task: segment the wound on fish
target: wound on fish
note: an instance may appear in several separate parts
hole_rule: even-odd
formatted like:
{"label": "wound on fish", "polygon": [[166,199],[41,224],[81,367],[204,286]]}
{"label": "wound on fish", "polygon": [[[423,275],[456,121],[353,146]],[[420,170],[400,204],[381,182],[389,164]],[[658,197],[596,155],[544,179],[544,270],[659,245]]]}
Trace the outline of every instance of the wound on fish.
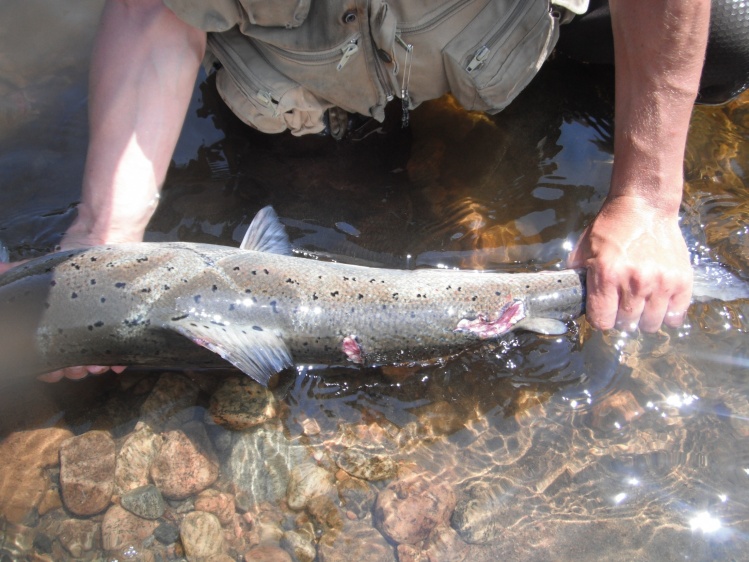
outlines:
{"label": "wound on fish", "polygon": [[519,300],[514,300],[503,307],[499,312],[495,320],[491,320],[485,313],[481,313],[473,320],[464,319],[460,320],[454,332],[464,332],[473,333],[481,339],[488,339],[497,337],[506,333],[512,329],[516,324],[525,318],[525,308],[523,302]]}
{"label": "wound on fish", "polygon": [[352,335],[344,338],[342,344],[342,350],[346,355],[349,361],[358,364],[364,364],[363,350],[356,335]]}

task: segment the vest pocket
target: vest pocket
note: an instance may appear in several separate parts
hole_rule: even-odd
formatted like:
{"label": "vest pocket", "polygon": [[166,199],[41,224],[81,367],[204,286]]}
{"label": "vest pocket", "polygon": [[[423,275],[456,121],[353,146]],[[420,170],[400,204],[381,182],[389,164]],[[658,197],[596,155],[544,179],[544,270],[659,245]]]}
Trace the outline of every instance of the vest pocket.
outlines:
{"label": "vest pocket", "polygon": [[231,110],[244,122],[265,133],[279,133],[289,129],[294,136],[321,132],[324,128],[323,113],[333,105],[325,102],[271,66],[257,50],[251,41],[235,29],[220,34],[208,34],[208,48],[224,67],[218,70],[216,81],[218,92]]}
{"label": "vest pocket", "polygon": [[549,2],[542,0],[493,0],[443,49],[443,58],[450,91],[465,109],[496,113],[505,108],[533,78],[552,50],[558,37],[558,22],[549,10]]}

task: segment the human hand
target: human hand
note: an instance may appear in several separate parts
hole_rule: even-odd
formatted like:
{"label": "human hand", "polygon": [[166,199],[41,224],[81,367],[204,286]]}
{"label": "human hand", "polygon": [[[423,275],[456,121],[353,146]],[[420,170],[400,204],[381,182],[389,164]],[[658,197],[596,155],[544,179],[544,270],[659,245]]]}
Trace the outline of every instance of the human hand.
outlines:
{"label": "human hand", "polygon": [[681,326],[690,302],[693,278],[687,248],[678,224],[678,217],[667,214],[637,197],[620,196],[607,200],[593,223],[586,228],[569,258],[569,267],[587,269],[587,291],[586,316],[592,327],[603,330],[617,328],[630,331],[638,327],[646,332],[656,332],[663,323],[672,327]]}

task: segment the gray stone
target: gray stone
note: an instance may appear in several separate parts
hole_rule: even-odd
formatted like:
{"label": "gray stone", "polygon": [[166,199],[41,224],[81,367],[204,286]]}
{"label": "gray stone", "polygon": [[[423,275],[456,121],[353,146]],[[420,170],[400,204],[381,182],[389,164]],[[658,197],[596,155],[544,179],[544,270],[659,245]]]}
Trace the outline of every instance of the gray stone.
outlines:
{"label": "gray stone", "polygon": [[154,538],[161,543],[165,545],[169,545],[175,543],[179,539],[180,533],[178,527],[166,522],[159,525],[153,532]]}
{"label": "gray stone", "polygon": [[166,507],[164,500],[159,490],[153,485],[147,485],[135,489],[128,492],[122,496],[120,502],[121,506],[137,516],[147,519],[157,519],[163,515]]}
{"label": "gray stone", "polygon": [[134,432],[126,439],[117,455],[115,478],[115,492],[120,495],[149,483],[149,473],[152,462],[157,455],[163,443],[162,437],[153,433],[150,427],[144,427]]}
{"label": "gray stone", "polygon": [[145,425],[156,431],[161,431],[172,416],[176,415],[182,411],[195,405],[199,392],[197,385],[185,377],[175,373],[166,373],[161,376],[146,400],[141,407],[141,415],[136,429],[141,429]]}

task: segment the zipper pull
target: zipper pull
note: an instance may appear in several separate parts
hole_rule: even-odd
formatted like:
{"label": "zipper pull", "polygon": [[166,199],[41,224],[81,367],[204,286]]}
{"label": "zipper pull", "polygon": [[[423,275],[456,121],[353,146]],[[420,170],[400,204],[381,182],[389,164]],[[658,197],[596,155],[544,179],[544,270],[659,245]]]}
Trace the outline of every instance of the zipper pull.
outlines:
{"label": "zipper pull", "polygon": [[350,41],[342,50],[343,54],[337,66],[337,71],[341,70],[352,56],[359,50],[358,43],[355,41]]}
{"label": "zipper pull", "polygon": [[466,67],[467,72],[472,72],[482,65],[484,60],[488,57],[490,50],[487,46],[484,45],[478,49],[475,53],[473,57]]}

